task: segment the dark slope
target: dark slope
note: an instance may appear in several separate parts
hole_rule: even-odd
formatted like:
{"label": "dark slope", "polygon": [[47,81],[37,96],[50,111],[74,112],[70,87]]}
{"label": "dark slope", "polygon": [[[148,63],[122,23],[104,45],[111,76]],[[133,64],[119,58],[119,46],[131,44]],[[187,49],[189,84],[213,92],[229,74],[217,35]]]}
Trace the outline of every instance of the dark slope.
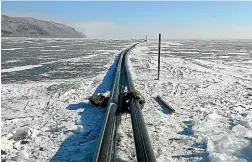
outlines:
{"label": "dark slope", "polygon": [[52,38],[84,38],[87,36],[86,35],[82,33],[77,31],[73,28],[66,25],[48,21],[44,21],[28,17],[27,18],[19,17],[11,17],[4,15],[2,15],[1,26],[2,26],[1,35],[3,37],[31,37]]}

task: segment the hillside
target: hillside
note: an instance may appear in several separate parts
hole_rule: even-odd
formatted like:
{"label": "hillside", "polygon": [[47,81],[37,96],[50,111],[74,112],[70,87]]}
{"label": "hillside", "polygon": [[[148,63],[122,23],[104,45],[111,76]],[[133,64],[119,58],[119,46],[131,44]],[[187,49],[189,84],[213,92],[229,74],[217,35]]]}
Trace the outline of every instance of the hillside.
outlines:
{"label": "hillside", "polygon": [[86,35],[82,33],[77,31],[73,28],[62,24],[48,21],[44,21],[36,19],[29,17],[11,17],[4,15],[2,15],[1,25],[2,27],[1,32],[1,36],[4,37],[30,37],[51,38],[84,38],[87,36]]}

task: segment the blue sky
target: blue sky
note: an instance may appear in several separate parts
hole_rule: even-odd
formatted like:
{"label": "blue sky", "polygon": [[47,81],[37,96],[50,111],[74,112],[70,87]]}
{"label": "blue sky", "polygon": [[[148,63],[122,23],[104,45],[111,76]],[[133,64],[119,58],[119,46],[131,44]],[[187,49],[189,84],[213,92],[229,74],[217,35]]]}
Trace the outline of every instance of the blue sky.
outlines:
{"label": "blue sky", "polygon": [[173,2],[169,1],[165,2],[152,2],[148,1],[144,2],[136,2],[132,1],[126,2],[99,2],[95,1],[91,2],[80,1],[74,2],[73,1],[55,2],[46,1],[40,2],[36,1],[32,2],[24,2],[2,1],[2,14],[6,14],[12,16],[29,16],[45,20],[56,21],[70,25],[92,37],[120,37],[140,37],[146,34],[154,37],[159,32],[165,33],[168,38],[252,38],[252,2],[220,2],[216,1],[208,2]]}

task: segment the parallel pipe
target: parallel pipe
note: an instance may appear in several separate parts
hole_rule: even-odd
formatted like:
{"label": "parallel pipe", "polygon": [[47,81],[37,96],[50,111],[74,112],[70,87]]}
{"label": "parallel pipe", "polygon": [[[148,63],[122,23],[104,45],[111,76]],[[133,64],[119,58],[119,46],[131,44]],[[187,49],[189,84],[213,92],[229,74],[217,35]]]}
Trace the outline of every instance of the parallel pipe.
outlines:
{"label": "parallel pipe", "polygon": [[117,115],[116,115],[118,107],[118,99],[120,91],[119,90],[121,82],[121,80],[122,62],[125,54],[125,50],[121,52],[119,60],[117,64],[117,67],[114,81],[110,99],[107,106],[103,124],[100,136],[98,142],[96,152],[93,159],[93,162],[109,162],[113,160],[114,158],[114,151],[115,153],[114,146],[114,139],[116,131],[116,127]]}
{"label": "parallel pipe", "polygon": [[[125,105],[119,105],[119,97],[122,90],[122,84],[125,83],[122,78],[126,78],[126,83],[128,91],[131,92],[135,91],[134,85],[132,79],[128,66],[128,61],[127,63],[129,52],[134,47],[139,43],[136,43],[127,49],[121,52],[117,67],[114,81],[110,99],[108,103],[100,136],[98,142],[95,154],[92,162],[109,162],[114,161],[115,147],[115,141],[117,125],[117,116],[118,110],[123,109],[120,107]],[[149,138],[148,134],[142,114],[140,108],[138,99],[132,99],[130,102],[131,115],[133,130],[136,149],[137,158],[138,162],[156,162],[155,158]]]}
{"label": "parallel pipe", "polygon": [[[130,102],[130,110],[132,123],[134,138],[136,151],[137,157],[137,161],[140,162],[156,162],[156,161],[152,147],[149,137],[147,129],[145,125],[144,118],[143,118],[139,103],[139,100],[133,98]],[[127,80],[127,85],[128,91],[132,92],[135,91],[134,83],[133,83],[131,74],[129,68],[128,63],[129,51],[125,54],[124,63],[125,72]],[[136,46],[136,44],[132,46]]]}

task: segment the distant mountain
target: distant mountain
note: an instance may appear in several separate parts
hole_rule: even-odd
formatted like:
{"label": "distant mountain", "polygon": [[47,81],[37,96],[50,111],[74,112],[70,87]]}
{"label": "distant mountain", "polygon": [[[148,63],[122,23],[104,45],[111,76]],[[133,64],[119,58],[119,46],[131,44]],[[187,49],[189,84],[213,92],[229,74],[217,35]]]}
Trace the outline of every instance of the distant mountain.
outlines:
{"label": "distant mountain", "polygon": [[62,24],[48,21],[44,21],[36,19],[29,17],[11,17],[4,15],[2,15],[1,26],[2,27],[1,32],[1,36],[4,37],[30,37],[51,38],[84,38],[87,36],[86,35],[82,33],[77,31],[73,28]]}

